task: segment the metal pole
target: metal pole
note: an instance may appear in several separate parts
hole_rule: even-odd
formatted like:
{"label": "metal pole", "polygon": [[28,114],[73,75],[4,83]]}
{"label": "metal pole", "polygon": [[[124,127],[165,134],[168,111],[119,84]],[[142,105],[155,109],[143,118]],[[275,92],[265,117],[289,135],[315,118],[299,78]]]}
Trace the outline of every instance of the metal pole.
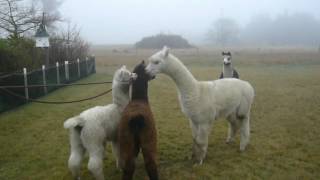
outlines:
{"label": "metal pole", "polygon": [[57,80],[57,84],[60,84],[60,79],[59,66],[59,62],[56,62],[56,68]]}
{"label": "metal pole", "polygon": [[45,69],[45,65],[42,65],[42,70],[43,78],[44,92],[46,95],[47,93],[46,80],[46,74]]}
{"label": "metal pole", "polygon": [[25,68],[23,68],[24,79],[25,93],[25,97],[28,102],[29,97],[28,90],[27,85],[28,87],[27,78],[27,69]]}
{"label": "metal pole", "polygon": [[79,79],[81,77],[80,70],[80,61],[78,57],[77,61],[78,73],[78,74]]}

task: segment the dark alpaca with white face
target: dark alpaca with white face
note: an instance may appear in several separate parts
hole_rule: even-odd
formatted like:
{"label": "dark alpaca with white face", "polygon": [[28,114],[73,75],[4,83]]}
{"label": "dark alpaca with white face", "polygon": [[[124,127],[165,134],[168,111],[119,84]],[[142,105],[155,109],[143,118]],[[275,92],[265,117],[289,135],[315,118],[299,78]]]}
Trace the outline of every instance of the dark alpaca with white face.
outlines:
{"label": "dark alpaca with white face", "polygon": [[132,97],[131,101],[126,107],[123,113],[121,121],[119,127],[119,132],[118,136],[120,143],[120,150],[121,166],[123,170],[122,180],[128,180],[132,179],[135,169],[135,160],[140,150],[141,150],[143,155],[146,169],[150,180],[158,180],[158,175],[156,159],[157,151],[157,135],[154,121],[152,112],[149,105],[148,98],[148,83],[153,77],[146,73],[145,68],[146,67],[144,61],[136,66],[133,72],[137,74],[137,79],[132,82]]}
{"label": "dark alpaca with white face", "polygon": [[223,70],[220,75],[219,79],[226,78],[235,78],[239,79],[239,75],[238,73],[233,67],[231,62],[232,56],[230,52],[222,52],[223,60]]}

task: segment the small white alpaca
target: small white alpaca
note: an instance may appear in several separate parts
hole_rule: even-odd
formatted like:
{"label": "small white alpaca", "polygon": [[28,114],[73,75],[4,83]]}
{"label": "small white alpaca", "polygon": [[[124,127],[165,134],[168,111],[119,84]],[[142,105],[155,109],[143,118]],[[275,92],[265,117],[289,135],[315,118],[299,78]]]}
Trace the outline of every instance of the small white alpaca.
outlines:
{"label": "small white alpaca", "polygon": [[232,58],[232,56],[230,52],[222,52],[223,60],[223,70],[220,75],[219,79],[226,78],[235,78],[239,79],[239,75],[237,71],[233,68],[231,60]]}
{"label": "small white alpaca", "polygon": [[162,50],[156,53],[149,58],[149,63],[145,70],[152,76],[154,76],[159,73],[164,73],[173,79],[177,86],[179,99],[182,111],[189,119],[193,137],[193,152],[192,156],[194,161],[200,164],[202,164],[207,152],[208,142],[208,137],[214,120],[215,120],[219,117],[226,117],[229,122],[229,128],[227,142],[233,141],[236,131],[240,128],[240,150],[243,151],[249,142],[250,130],[249,122],[251,105],[254,98],[254,90],[248,82],[233,78],[229,78],[212,81],[197,81],[184,65],[180,61],[180,60],[171,54],[169,54],[169,49],[165,46]]}
{"label": "small white alpaca", "polygon": [[129,100],[129,82],[137,77],[135,73],[132,73],[123,66],[115,72],[112,84],[112,89],[113,103],[105,106],[97,106],[84,111],[79,115],[69,119],[64,122],[64,128],[69,129],[70,133],[70,138],[71,152],[68,163],[68,166],[74,178],[80,179],[80,175],[81,163],[85,152],[88,151],[89,157],[88,168],[95,178],[99,180],[104,180],[103,167],[103,159],[105,151],[105,146],[107,141],[111,141],[113,152],[116,158],[118,169],[119,167],[119,153],[117,137],[117,130],[121,115]]}

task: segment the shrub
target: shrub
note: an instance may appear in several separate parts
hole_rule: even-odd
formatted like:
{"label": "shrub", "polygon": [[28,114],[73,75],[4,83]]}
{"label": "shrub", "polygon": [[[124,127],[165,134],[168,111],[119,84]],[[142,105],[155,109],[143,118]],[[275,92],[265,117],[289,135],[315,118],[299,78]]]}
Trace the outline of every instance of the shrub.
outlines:
{"label": "shrub", "polygon": [[171,48],[190,48],[194,47],[190,45],[188,41],[179,35],[172,35],[158,34],[158,35],[146,37],[144,38],[140,41],[135,44],[135,47],[138,48],[150,48],[159,49],[163,47],[164,46],[168,46]]}
{"label": "shrub", "polygon": [[39,67],[41,63],[40,52],[36,49],[34,47],[34,43],[31,39],[21,38],[12,39],[14,38],[10,39],[6,39],[8,40],[1,39],[0,42],[0,74],[8,73],[13,71],[22,70],[23,66],[29,69],[34,69]]}

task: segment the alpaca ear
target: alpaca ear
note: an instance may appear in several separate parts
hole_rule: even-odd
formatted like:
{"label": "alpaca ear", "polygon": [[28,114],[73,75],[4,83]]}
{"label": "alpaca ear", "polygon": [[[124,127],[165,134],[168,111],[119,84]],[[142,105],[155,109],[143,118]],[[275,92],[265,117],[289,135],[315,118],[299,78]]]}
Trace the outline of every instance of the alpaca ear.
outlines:
{"label": "alpaca ear", "polygon": [[162,55],[163,53],[164,58],[167,58],[169,54],[169,50],[171,50],[166,46],[164,46],[162,50]]}
{"label": "alpaca ear", "polygon": [[121,69],[126,69],[126,66],[124,65],[122,65]]}
{"label": "alpaca ear", "polygon": [[143,61],[140,63],[144,65],[145,64],[145,60],[141,60]]}
{"label": "alpaca ear", "polygon": [[222,56],[226,55],[225,54],[224,50],[223,52],[222,50]]}

